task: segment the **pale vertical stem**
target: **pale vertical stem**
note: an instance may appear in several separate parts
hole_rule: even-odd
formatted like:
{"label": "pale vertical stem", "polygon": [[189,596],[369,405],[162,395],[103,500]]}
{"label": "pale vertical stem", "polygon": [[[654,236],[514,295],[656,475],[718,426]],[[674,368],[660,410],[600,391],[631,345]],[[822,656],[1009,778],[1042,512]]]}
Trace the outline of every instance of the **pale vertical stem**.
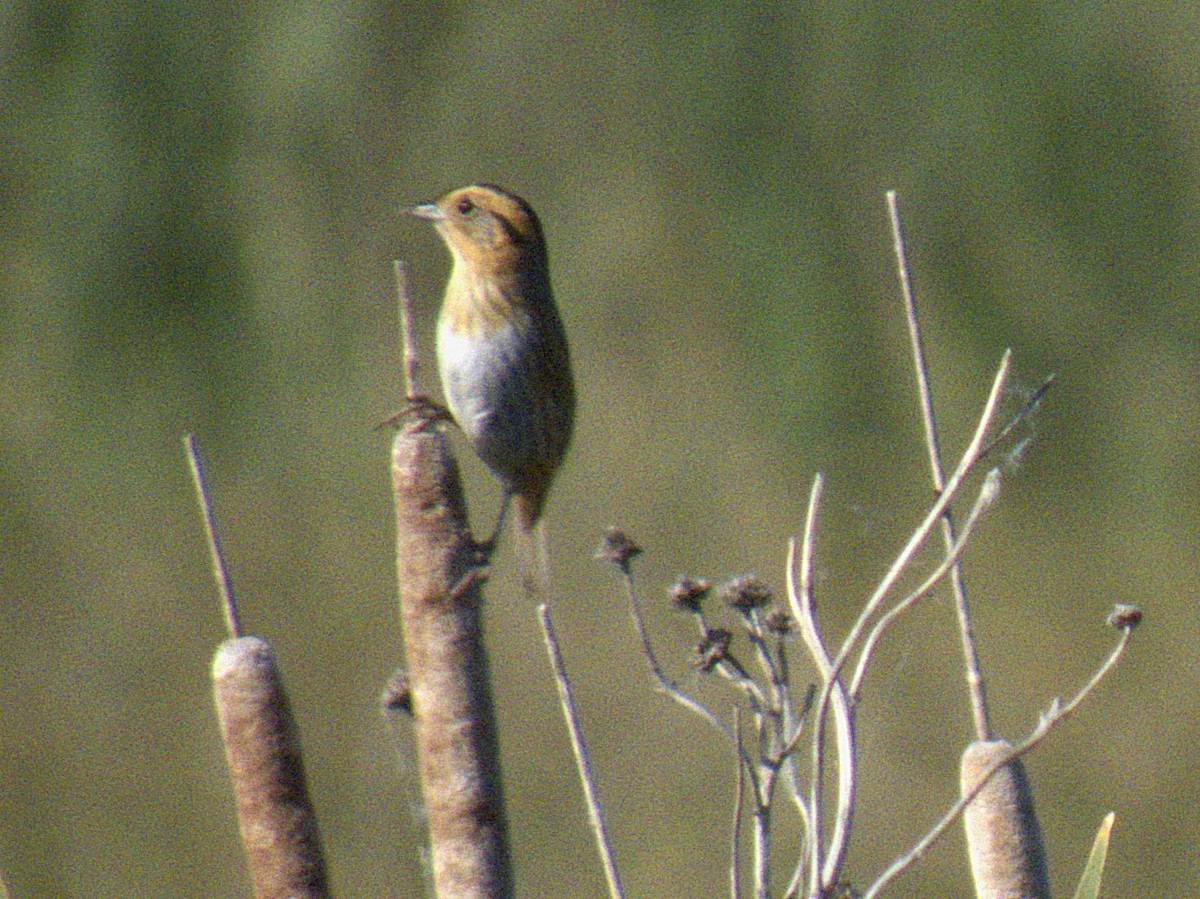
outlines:
{"label": "pale vertical stem", "polygon": [[734,733],[738,748],[735,761],[736,768],[735,798],[732,819],[731,851],[730,862],[730,899],[741,899],[740,880],[741,822],[746,790],[746,768],[749,763],[741,751],[742,740],[741,717],[740,706],[734,705]]}
{"label": "pale vertical stem", "polygon": [[567,673],[551,618],[548,606],[542,602],[537,610],[563,711],[584,792],[590,822],[612,899],[623,899],[624,893],[604,818],[601,800],[580,724],[580,719],[571,683]]}
{"label": "pale vertical stem", "polygon": [[228,631],[233,638],[242,636],[241,622],[220,540],[196,437],[192,433],[184,436],[185,447],[200,507],[214,575],[222,603]]}
{"label": "pale vertical stem", "polygon": [[[843,683],[833,664],[819,631],[812,585],[812,571],[817,513],[823,488],[823,477],[818,473],[811,488],[799,563],[799,579],[796,578],[796,541],[790,542],[787,564],[787,590],[789,603],[810,656],[821,675],[823,686],[831,691],[838,751],[838,803],[834,817],[835,825],[827,848],[822,844],[824,812],[823,804],[824,750],[814,751],[810,800],[807,805],[800,804],[807,827],[808,850],[810,854],[810,891],[818,891],[836,880],[848,848],[856,791],[856,744],[853,715]],[[814,727],[814,738],[823,739],[823,727]]]}
{"label": "pale vertical stem", "polygon": [[756,899],[770,899],[771,873],[771,804],[770,799],[776,774],[774,769],[764,768],[761,772],[755,797],[754,822],[754,839],[755,893]]}
{"label": "pale vertical stem", "polygon": [[[894,240],[900,284],[903,296],[917,379],[920,404],[934,488],[939,495],[945,488],[945,478],[922,338],[907,262],[896,192],[887,191],[887,200]],[[961,565],[956,559],[950,571],[950,579],[957,614],[973,718],[977,740],[991,739],[991,727],[988,715],[985,685],[974,637]],[[957,542],[951,508],[947,507],[940,522],[947,552],[951,551]]]}
{"label": "pale vertical stem", "polygon": [[419,359],[412,322],[411,300],[407,288],[407,268],[402,260],[394,260],[394,274],[396,282],[398,305],[398,311],[401,329],[401,341],[404,363],[405,395],[408,399],[416,396],[418,388]]}

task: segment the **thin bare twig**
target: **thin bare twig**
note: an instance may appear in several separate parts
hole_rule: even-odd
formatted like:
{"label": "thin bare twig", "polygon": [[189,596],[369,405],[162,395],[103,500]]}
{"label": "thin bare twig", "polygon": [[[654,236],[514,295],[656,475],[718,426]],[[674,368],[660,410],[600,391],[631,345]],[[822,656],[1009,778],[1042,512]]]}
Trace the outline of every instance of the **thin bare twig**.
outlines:
{"label": "thin bare twig", "polygon": [[185,447],[202,515],[214,576],[222,603],[228,631],[232,637],[242,637],[242,630],[239,613],[218,533],[206,479],[200,457],[197,439],[192,433],[184,436]]}
{"label": "thin bare twig", "polygon": [[[909,565],[916,552],[926,541],[946,510],[952,503],[966,478],[975,467],[985,437],[995,415],[1011,364],[1011,350],[1005,350],[975,432],[951,478],[946,482],[937,499],[881,580],[845,639],[833,664],[834,674],[839,673],[858,643],[868,622],[877,612],[888,593]],[[818,705],[818,709],[827,706],[827,701]]]}
{"label": "thin bare twig", "polygon": [[790,607],[808,651],[823,678],[832,666],[832,661],[825,646],[817,622],[812,580],[816,519],[824,484],[824,477],[818,473],[815,477],[811,488],[799,561],[799,578],[797,582],[797,544],[795,539],[790,540],[786,570],[786,588]]}
{"label": "thin bare twig", "polygon": [[403,353],[405,385],[405,397],[410,398],[418,396],[418,372],[420,363],[414,331],[411,300],[407,287],[407,268],[402,260],[397,259],[393,261],[397,293],[398,311],[401,330],[401,344]]}
{"label": "thin bare twig", "polygon": [[640,604],[633,582],[632,574],[627,567],[621,567],[621,575],[630,605],[631,615],[653,678],[656,682],[658,690],[707,722],[723,735],[736,752],[740,751],[739,745],[733,732],[705,706],[685,693],[667,678],[654,652],[641,611]]}
{"label": "thin bare twig", "polygon": [[611,896],[615,899],[623,899],[624,895],[613,851],[604,820],[603,809],[582,731],[580,720],[571,685],[552,623],[548,606],[542,602],[537,610],[569,734],[585,796],[589,817]]}
{"label": "thin bare twig", "polygon": [[760,691],[765,712],[772,715],[777,709],[781,713],[788,690],[788,684],[782,679],[782,674],[767,644],[763,628],[761,615],[757,609],[752,609],[742,615],[745,626],[744,630],[748,640],[754,650],[759,669],[771,688],[770,699]]}
{"label": "thin bare twig", "polygon": [[755,893],[756,899],[769,899],[771,880],[771,818],[772,806],[770,800],[777,769],[764,766],[761,772],[760,792],[756,792],[754,816],[754,847]]}
{"label": "thin bare twig", "polygon": [[940,491],[944,485],[944,472],[942,464],[936,420],[932,399],[923,344],[908,267],[896,191],[890,189],[886,194],[901,291],[905,306],[906,317],[916,370],[918,385],[918,395],[932,475],[936,490]]}
{"label": "thin bare twig", "polygon": [[[794,750],[802,735],[816,695],[816,685],[810,684],[806,693],[801,720],[797,724],[791,738],[783,751],[785,761],[793,775],[790,793],[801,821],[800,845],[795,866],[784,894],[785,899],[793,899],[802,883],[807,867],[809,841],[813,838],[810,815],[805,794],[798,779],[798,767],[795,763]],[[835,715],[839,706],[835,698]]]}
{"label": "thin bare twig", "polygon": [[730,891],[731,899],[741,899],[740,879],[741,821],[744,807],[746,772],[749,763],[740,750],[742,738],[741,709],[735,703],[733,708],[734,724],[734,736],[739,748],[736,760],[736,770],[735,797],[732,820],[730,871]]}
{"label": "thin bare twig", "polygon": [[999,490],[1000,474],[999,469],[992,469],[986,477],[964,526],[942,561],[926,578],[920,585],[879,619],[866,639],[850,684],[849,694],[853,701],[857,701],[861,693],[867,668],[874,654],[875,648],[886,629],[915,603],[930,592],[957,564],[966,548],[970,536],[983,513],[992,503]]}
{"label": "thin bare twig", "polygon": [[[942,462],[936,421],[915,300],[909,276],[896,192],[892,190],[886,193],[893,235],[901,288],[916,371],[921,410],[934,490],[940,493],[945,487],[945,475]],[[975,642],[961,566],[956,558],[950,569],[951,584],[958,620],[972,712],[977,738],[983,740],[991,739],[991,727],[988,715],[985,685]],[[942,533],[948,555],[956,543],[955,527],[951,508],[948,504],[942,518]]]}

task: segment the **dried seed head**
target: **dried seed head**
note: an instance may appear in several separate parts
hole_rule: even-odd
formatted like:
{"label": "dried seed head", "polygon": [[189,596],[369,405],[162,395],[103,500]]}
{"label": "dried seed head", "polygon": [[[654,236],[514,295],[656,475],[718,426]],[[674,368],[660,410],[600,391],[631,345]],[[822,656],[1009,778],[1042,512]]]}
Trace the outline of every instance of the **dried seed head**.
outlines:
{"label": "dried seed head", "polygon": [[696,647],[696,659],[693,665],[704,673],[711,672],[716,665],[728,656],[728,648],[732,639],[732,633],[724,628],[714,628],[707,631],[704,637]]}
{"label": "dried seed head", "polygon": [[1107,619],[1108,625],[1124,632],[1129,632],[1136,628],[1143,618],[1143,611],[1135,605],[1123,604],[1114,604],[1114,608]]}
{"label": "dried seed head", "polygon": [[622,529],[611,527],[605,530],[601,545],[596,554],[597,559],[611,563],[622,570],[627,571],[631,560],[642,553],[642,549]]}
{"label": "dried seed head", "polygon": [[671,602],[680,609],[688,612],[697,613],[701,610],[701,604],[711,590],[710,582],[702,578],[696,579],[686,576],[681,576],[668,592]]}
{"label": "dried seed head", "polygon": [[781,634],[789,633],[793,629],[794,623],[790,614],[781,609],[777,608],[771,610],[766,617],[765,623],[768,630],[774,633]]}
{"label": "dried seed head", "polygon": [[772,600],[772,594],[770,588],[760,579],[750,574],[732,579],[721,586],[718,593],[720,599],[732,607],[740,611],[746,611],[764,606]]}

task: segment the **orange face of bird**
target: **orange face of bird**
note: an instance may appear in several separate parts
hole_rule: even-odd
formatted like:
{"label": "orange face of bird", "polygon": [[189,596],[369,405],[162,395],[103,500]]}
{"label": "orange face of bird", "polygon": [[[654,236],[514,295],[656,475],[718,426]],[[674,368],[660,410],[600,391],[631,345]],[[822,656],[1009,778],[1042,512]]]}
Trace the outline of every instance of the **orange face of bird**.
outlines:
{"label": "orange face of bird", "polygon": [[454,255],[456,264],[464,265],[474,274],[484,276],[496,275],[533,266],[540,269],[545,267],[544,246],[540,224],[532,209],[520,198],[502,189],[489,185],[474,185],[451,192],[434,203],[419,205],[409,210],[412,215],[433,222]]}

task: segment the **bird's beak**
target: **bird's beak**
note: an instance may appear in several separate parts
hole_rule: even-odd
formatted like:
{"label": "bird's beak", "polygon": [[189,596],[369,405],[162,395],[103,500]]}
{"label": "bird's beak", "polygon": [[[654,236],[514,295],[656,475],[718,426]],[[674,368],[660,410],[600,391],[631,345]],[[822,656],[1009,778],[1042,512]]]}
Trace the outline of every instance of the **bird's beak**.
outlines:
{"label": "bird's beak", "polygon": [[435,203],[428,203],[406,208],[404,211],[416,218],[422,219],[434,222],[440,222],[445,218],[445,214],[441,208]]}

